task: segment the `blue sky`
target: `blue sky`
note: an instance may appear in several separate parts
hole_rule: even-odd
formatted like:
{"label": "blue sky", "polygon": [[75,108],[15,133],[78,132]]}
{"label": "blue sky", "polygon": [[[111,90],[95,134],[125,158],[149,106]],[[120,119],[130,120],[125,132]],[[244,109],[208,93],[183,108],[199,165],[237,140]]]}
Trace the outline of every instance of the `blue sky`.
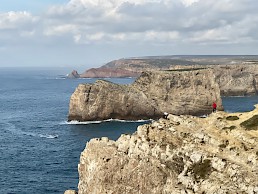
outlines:
{"label": "blue sky", "polygon": [[68,0],[43,0],[39,1],[35,0],[0,0],[0,10],[1,12],[12,11],[30,11],[36,13],[40,11],[46,10],[48,7],[54,4],[63,4],[69,2]]}
{"label": "blue sky", "polygon": [[258,15],[257,11],[258,1],[254,0],[150,0],[48,0],[41,1],[31,0],[0,0],[0,67],[21,66],[40,66],[49,67],[53,66],[60,67],[79,67],[83,68],[98,67],[112,60],[129,57],[161,55],[183,55],[206,54],[210,55],[257,54],[258,44]]}

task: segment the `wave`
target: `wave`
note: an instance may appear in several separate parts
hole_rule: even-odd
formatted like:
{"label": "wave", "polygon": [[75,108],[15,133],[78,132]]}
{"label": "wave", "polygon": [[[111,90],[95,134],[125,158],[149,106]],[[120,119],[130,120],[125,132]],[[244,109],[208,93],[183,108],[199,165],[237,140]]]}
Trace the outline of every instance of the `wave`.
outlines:
{"label": "wave", "polygon": [[44,138],[51,139],[58,138],[58,135],[51,135],[47,134],[43,135],[44,134],[39,134],[39,137]]}
{"label": "wave", "polygon": [[153,121],[152,119],[146,120],[128,120],[112,119],[106,119],[108,120],[96,121],[86,121],[82,122],[74,120],[70,121],[66,121],[59,123],[62,125],[66,124],[69,125],[83,125],[94,124],[98,124],[108,122],[116,122],[131,123],[141,123]]}
{"label": "wave", "polygon": [[58,135],[54,134],[39,134],[31,132],[27,132],[23,131],[22,130],[17,128],[14,124],[10,123],[5,123],[6,127],[5,126],[5,130],[10,132],[15,135],[20,135],[21,137],[21,135],[33,137],[37,137],[51,139],[58,138]]}

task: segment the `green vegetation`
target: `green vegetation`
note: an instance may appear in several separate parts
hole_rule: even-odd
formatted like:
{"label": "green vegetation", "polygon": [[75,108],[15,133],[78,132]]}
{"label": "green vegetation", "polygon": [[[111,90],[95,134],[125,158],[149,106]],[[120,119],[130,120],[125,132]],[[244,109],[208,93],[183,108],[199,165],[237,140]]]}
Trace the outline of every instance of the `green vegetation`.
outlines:
{"label": "green vegetation", "polygon": [[228,127],[224,127],[221,129],[225,130],[229,129],[230,130],[236,129],[236,126],[232,126]]}
{"label": "green vegetation", "polygon": [[239,120],[239,117],[237,116],[229,116],[225,118],[227,119],[226,120],[232,121]]}
{"label": "green vegetation", "polygon": [[212,168],[211,161],[207,159],[202,162],[200,162],[193,164],[190,170],[193,173],[196,180],[203,179],[207,178],[210,174],[212,170]]}
{"label": "green vegetation", "polygon": [[164,71],[168,71],[179,72],[188,71],[192,71],[199,70],[208,69],[206,68],[187,68],[185,69],[179,69],[167,70]]}
{"label": "green vegetation", "polygon": [[180,174],[184,169],[184,165],[183,158],[181,157],[174,156],[173,159],[173,161],[166,161],[166,163],[165,163],[168,168],[174,171],[178,174]]}
{"label": "green vegetation", "polygon": [[258,128],[258,115],[254,115],[254,116],[247,120],[241,123],[240,126],[244,127],[246,130],[257,130]]}

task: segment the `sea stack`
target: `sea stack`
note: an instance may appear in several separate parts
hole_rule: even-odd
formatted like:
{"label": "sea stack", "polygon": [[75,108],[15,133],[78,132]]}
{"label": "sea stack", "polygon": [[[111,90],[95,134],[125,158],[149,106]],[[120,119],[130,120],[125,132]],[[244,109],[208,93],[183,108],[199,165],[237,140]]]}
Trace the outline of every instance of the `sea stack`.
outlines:
{"label": "sea stack", "polygon": [[177,115],[181,115],[185,114],[190,115],[202,115],[211,113],[212,109],[212,103],[216,101],[218,110],[223,110],[219,87],[215,79],[215,75],[211,69],[182,69],[180,70],[143,72],[139,78],[131,85],[121,85],[102,80],[98,80],[93,84],[80,84],[72,95],[70,100],[68,120],[86,121],[103,120],[112,118],[115,119],[131,120],[146,119],[154,119],[162,117],[165,112]]}
{"label": "sea stack", "polygon": [[88,142],[85,149],[81,154],[80,163],[78,167],[79,175],[78,194],[125,193],[143,193],[154,194],[167,193],[171,194],[186,193],[205,193],[209,194],[220,193],[258,193],[258,148],[257,144],[258,136],[258,108],[253,111],[245,113],[228,113],[220,111],[211,114],[206,118],[183,115],[179,116],[169,114],[167,119],[162,118],[157,121],[150,124],[139,126],[136,132],[131,135],[123,135],[116,141],[110,140],[104,137],[99,139],[93,139]]}

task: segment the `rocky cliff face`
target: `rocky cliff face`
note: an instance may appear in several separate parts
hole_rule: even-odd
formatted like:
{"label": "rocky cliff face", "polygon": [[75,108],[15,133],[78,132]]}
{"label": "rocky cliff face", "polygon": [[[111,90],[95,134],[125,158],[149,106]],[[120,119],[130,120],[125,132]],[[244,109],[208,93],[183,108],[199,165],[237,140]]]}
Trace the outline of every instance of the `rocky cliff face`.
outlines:
{"label": "rocky cliff face", "polygon": [[140,74],[140,72],[133,71],[127,70],[123,68],[92,68],[88,70],[81,74],[80,75],[81,78],[98,78],[115,77],[138,77]]}
{"label": "rocky cliff face", "polygon": [[258,138],[258,108],[253,111],[248,113],[231,113],[219,112],[213,113],[206,118],[202,118],[190,116],[181,116],[169,115],[167,119],[161,119],[156,122],[138,127],[137,131],[132,135],[122,135],[116,142],[107,138],[93,139],[88,142],[85,149],[81,154],[80,163],[78,167],[79,177],[78,194],[85,194],[120,193],[177,194],[182,193],[186,194],[201,193],[213,194],[232,193],[243,193],[258,194],[258,148],[257,144]]}
{"label": "rocky cliff face", "polygon": [[110,62],[105,67],[119,68],[123,68],[132,71],[136,71],[140,72],[145,70],[143,69],[154,70],[163,70],[168,69],[172,70],[179,69],[191,68],[209,68],[213,69],[215,74],[216,80],[219,84],[222,96],[237,96],[254,95],[258,93],[258,61],[254,60],[238,58],[234,59],[228,58],[193,58],[168,59],[123,59]]}
{"label": "rocky cliff face", "polygon": [[218,85],[215,81],[213,71],[205,69],[207,70],[193,70],[145,72],[131,85],[120,85],[105,81],[100,80],[93,84],[80,84],[72,95],[70,100],[69,115],[68,120],[88,121],[95,120],[103,120],[111,118],[120,119],[132,120],[156,118],[163,116],[164,112],[172,113],[178,115],[183,114],[200,115],[210,113],[212,109],[212,102],[217,101],[218,109],[222,109],[222,104]]}
{"label": "rocky cliff face", "polygon": [[258,93],[258,86],[257,82],[258,78],[258,56],[168,56],[166,57],[157,57],[143,58],[125,59],[115,60],[108,63],[100,68],[91,69],[80,75],[82,77],[138,77],[142,71],[146,71],[169,70],[179,69],[192,68],[206,68],[208,67],[214,69],[216,80],[219,84],[221,91],[221,95],[226,96],[234,96],[253,95]]}
{"label": "rocky cliff face", "polygon": [[239,96],[254,95],[258,93],[258,65],[228,65],[226,66],[217,66],[213,67],[216,78],[216,80],[218,83],[220,87],[222,97],[223,96]]}
{"label": "rocky cliff face", "polygon": [[70,74],[69,73],[67,77],[72,79],[77,78],[81,77],[80,76],[76,70],[73,70]]}

